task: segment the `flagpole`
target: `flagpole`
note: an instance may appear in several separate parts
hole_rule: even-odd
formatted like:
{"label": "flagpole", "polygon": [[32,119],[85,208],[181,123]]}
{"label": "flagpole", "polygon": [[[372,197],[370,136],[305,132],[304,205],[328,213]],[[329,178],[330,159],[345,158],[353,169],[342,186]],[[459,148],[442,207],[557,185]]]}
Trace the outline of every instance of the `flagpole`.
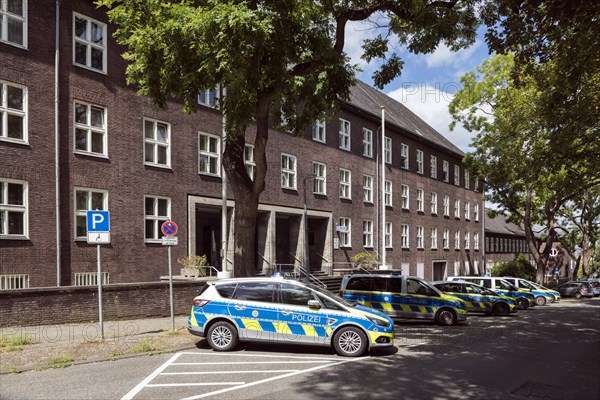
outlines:
{"label": "flagpole", "polygon": [[381,162],[381,199],[382,197],[381,206],[382,221],[381,230],[382,234],[381,247],[381,265],[387,269],[386,256],[385,233],[386,235],[386,217],[385,194],[385,127],[385,107],[381,106],[382,113],[381,120],[382,118],[381,127],[381,155],[382,153]]}

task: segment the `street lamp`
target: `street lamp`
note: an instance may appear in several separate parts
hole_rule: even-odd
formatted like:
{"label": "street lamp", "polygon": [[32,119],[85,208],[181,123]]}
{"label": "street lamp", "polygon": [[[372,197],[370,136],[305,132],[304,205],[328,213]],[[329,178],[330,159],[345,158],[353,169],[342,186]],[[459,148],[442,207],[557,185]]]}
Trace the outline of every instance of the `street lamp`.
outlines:
{"label": "street lamp", "polygon": [[306,180],[310,178],[316,178],[316,174],[310,174],[305,176],[303,180],[303,203],[304,209],[303,213],[304,223],[304,259],[305,279],[306,283],[310,283],[310,274],[309,270],[310,266],[309,261],[308,231],[307,203],[306,196]]}

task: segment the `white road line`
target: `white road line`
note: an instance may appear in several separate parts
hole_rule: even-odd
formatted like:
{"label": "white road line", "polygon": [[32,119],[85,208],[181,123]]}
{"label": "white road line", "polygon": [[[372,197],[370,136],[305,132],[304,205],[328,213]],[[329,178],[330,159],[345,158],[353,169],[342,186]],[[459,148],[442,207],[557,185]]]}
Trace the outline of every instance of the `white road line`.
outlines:
{"label": "white road line", "polygon": [[246,384],[243,382],[210,382],[206,383],[202,382],[204,383],[183,383],[179,384],[175,383],[167,384],[149,384],[145,386],[148,387],[169,387],[192,386],[218,386],[216,385],[223,386],[223,385],[230,386],[232,385],[237,386]]}
{"label": "white road line", "polygon": [[323,368],[336,366],[351,362],[358,362],[368,360],[371,358],[369,357],[365,357],[361,358],[355,358],[334,363],[325,365],[322,365],[307,369],[278,376],[265,379],[234,387],[219,390],[195,396],[187,397],[182,400],[193,400],[207,397],[228,392],[261,384],[269,382],[279,379],[287,378],[304,373],[316,371]]}
{"label": "white road line", "polygon": [[259,357],[270,358],[300,359],[309,360],[322,360],[335,361],[340,359],[340,357],[322,357],[300,356],[291,356],[277,355],[259,354],[237,353],[232,353],[228,354],[224,353],[206,352],[183,352],[180,354],[199,356],[197,355],[208,356],[233,357],[251,357],[255,358]]}
{"label": "white road line", "polygon": [[261,361],[241,362],[237,361],[231,362],[204,362],[206,363],[198,362],[190,362],[174,363],[171,365],[186,365],[188,366],[192,365],[196,366],[203,365],[239,365],[262,364],[303,364],[326,363],[331,363],[332,360],[327,361],[323,360],[316,360],[312,361]]}
{"label": "white road line", "polygon": [[254,373],[286,373],[300,371],[300,370],[295,369],[293,370],[262,370],[248,371],[244,370],[238,371],[214,371],[192,372],[165,372],[160,374],[161,376],[168,375],[199,375],[222,374],[231,374]]}
{"label": "white road line", "polygon": [[183,353],[176,353],[166,362],[141,382],[128,393],[120,399],[123,400],[130,400],[140,392],[144,387],[164,370],[179,357]]}

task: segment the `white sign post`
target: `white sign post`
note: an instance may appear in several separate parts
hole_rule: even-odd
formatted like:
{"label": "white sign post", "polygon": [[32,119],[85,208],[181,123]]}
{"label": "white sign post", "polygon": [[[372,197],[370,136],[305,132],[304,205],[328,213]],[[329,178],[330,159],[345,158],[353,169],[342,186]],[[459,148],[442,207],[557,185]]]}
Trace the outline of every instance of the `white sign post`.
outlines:
{"label": "white sign post", "polygon": [[108,211],[95,210],[95,211],[88,210],[86,214],[87,230],[87,241],[88,243],[97,245],[97,275],[98,291],[100,338],[104,339],[102,301],[102,284],[101,259],[100,244],[110,244],[110,215]]}
{"label": "white sign post", "polygon": [[171,247],[178,245],[178,240],[176,235],[178,230],[178,225],[174,222],[169,220],[164,222],[161,226],[161,231],[165,236],[162,237],[162,245],[168,246],[168,261],[169,283],[170,303],[171,325],[171,330],[175,332],[173,297],[173,291],[172,268]]}

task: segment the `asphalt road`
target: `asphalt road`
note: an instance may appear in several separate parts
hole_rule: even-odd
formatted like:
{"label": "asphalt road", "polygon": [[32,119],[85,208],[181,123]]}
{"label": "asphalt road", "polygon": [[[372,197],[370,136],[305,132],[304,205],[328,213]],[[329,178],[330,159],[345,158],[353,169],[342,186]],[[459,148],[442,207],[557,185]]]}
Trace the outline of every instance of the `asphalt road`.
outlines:
{"label": "asphalt road", "polygon": [[215,354],[200,340],[197,349],[181,353],[157,355],[50,370],[0,376],[0,399],[195,399],[199,398],[226,399],[311,399],[334,398],[357,399],[504,399],[595,399],[600,397],[600,298],[590,300],[568,300],[553,305],[538,307],[504,318],[470,315],[467,323],[453,327],[439,327],[430,322],[399,321],[396,325],[395,347],[391,350],[372,352],[370,356],[356,359],[338,357],[332,349],[281,345],[241,344],[236,352]]}

